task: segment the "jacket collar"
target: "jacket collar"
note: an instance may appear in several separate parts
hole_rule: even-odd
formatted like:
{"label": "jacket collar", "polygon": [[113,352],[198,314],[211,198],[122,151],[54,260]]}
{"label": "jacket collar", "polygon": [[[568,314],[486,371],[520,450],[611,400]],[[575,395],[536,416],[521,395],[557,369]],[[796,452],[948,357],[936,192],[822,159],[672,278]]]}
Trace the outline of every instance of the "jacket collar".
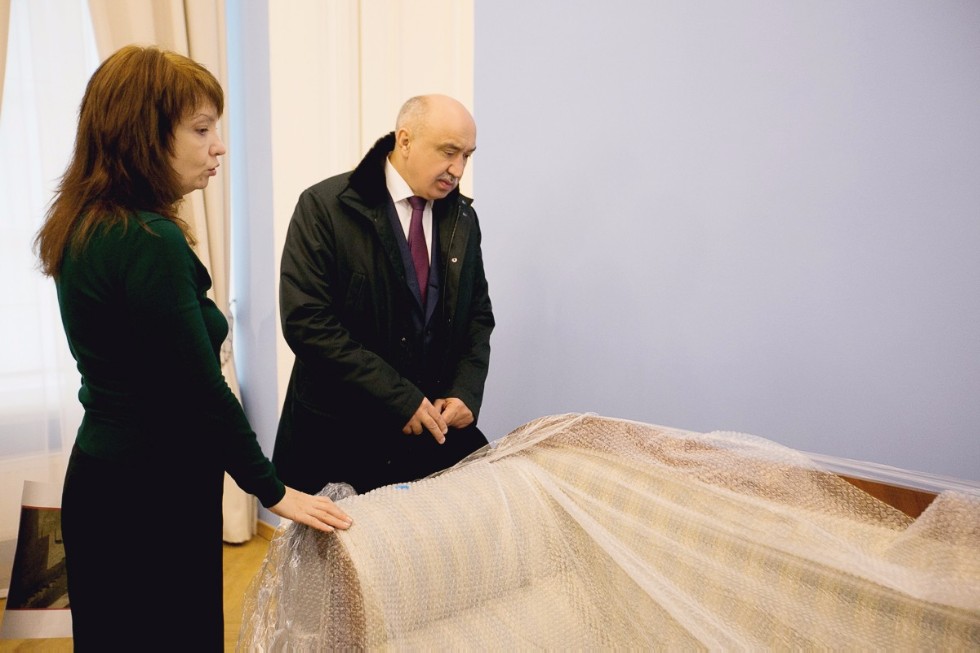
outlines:
{"label": "jacket collar", "polygon": [[[385,160],[395,147],[395,135],[393,131],[378,140],[352,172],[349,179],[349,187],[358,194],[366,206],[376,207],[390,201],[385,178]],[[445,198],[437,201],[436,204],[448,203],[456,200],[460,194],[458,186]]]}

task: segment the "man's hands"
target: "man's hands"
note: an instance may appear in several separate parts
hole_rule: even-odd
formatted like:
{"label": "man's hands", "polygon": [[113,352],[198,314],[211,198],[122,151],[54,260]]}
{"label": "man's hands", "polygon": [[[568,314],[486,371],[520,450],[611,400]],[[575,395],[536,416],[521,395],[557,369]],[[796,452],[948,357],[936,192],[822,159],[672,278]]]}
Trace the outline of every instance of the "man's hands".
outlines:
{"label": "man's hands", "polygon": [[277,503],[268,509],[278,516],[327,532],[332,532],[336,529],[345,530],[351,526],[353,520],[331,500],[325,497],[310,495],[287,486],[285,496]]}
{"label": "man's hands", "polygon": [[403,428],[402,432],[407,435],[419,435],[426,431],[430,433],[440,445],[445,442],[445,435],[448,431],[448,427],[440,412],[427,398],[424,397],[419,407]]}
{"label": "man's hands", "polygon": [[425,397],[415,413],[402,429],[403,433],[407,435],[420,435],[427,430],[439,444],[443,444],[449,427],[456,428],[463,428],[473,423],[474,418],[472,413],[462,400],[450,397],[437,399],[434,404]]}
{"label": "man's hands", "polygon": [[434,406],[441,414],[447,425],[452,428],[464,428],[473,423],[474,417],[471,411],[461,399],[449,397],[451,398],[440,398],[435,401]]}

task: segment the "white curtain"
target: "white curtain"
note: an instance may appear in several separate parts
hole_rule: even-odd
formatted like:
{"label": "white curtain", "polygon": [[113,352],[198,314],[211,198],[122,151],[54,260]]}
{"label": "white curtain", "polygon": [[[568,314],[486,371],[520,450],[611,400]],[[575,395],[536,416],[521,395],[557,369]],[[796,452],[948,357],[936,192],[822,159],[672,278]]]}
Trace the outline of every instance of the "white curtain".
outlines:
{"label": "white curtain", "polygon": [[[223,0],[196,0],[189,2],[174,0],[89,0],[98,49],[103,58],[126,44],[154,45],[186,55],[207,67],[227,89],[227,73],[224,4]],[[229,234],[228,187],[229,183],[228,156],[222,162],[222,174],[201,193],[196,192],[187,197],[181,209],[181,216],[192,225],[198,241],[196,252],[211,273],[213,280],[212,298],[230,320],[229,299],[229,255],[231,243]],[[224,519],[224,540],[230,542],[246,542],[256,532],[257,504],[253,497],[245,493],[226,475],[223,505]],[[230,338],[222,349],[222,370],[233,391],[239,394]]]}
{"label": "white curtain", "polygon": [[[24,481],[59,484],[83,412],[77,398],[79,378],[62,329],[53,283],[37,271],[32,242],[73,147],[78,106],[88,79],[99,63],[85,0],[0,0],[0,34],[7,36],[5,48],[7,69],[0,115],[0,331],[0,542],[16,539]],[[7,570],[11,560],[0,560]]]}
{"label": "white curtain", "polygon": [[2,111],[3,86],[6,63],[7,38],[9,22],[10,0],[0,0],[0,111]]}

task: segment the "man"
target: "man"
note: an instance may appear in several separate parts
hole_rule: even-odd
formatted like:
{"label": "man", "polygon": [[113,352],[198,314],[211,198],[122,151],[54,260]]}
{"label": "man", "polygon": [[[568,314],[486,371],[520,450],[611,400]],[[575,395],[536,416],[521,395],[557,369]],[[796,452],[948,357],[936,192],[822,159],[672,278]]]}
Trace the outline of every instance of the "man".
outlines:
{"label": "man", "polygon": [[281,265],[280,308],[284,334],[295,358],[272,459],[284,483],[314,493],[333,482],[347,482],[360,493],[385,485],[418,479],[450,466],[488,442],[476,426],[489,364],[489,341],[494,322],[482,260],[480,227],[471,200],[460,194],[457,184],[476,145],[476,125],[468,110],[451,97],[432,95],[408,99],[397,117],[395,131],[380,139],[353,171],[324,180],[302,192],[288,230]]}

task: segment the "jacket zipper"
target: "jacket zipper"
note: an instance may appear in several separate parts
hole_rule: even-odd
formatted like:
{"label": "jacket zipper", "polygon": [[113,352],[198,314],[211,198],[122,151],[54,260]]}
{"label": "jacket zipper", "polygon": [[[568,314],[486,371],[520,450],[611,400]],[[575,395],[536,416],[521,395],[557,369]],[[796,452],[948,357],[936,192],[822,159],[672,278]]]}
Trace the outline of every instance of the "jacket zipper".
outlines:
{"label": "jacket zipper", "polygon": [[[462,208],[458,203],[454,210],[453,223],[449,244],[446,250],[447,254],[446,260],[444,268],[442,287],[442,297],[440,303],[442,306],[443,318],[443,322],[447,323],[447,308],[446,295],[449,284],[449,264],[450,266],[452,248],[458,225],[459,215]],[[447,324],[451,326],[451,322]]]}

